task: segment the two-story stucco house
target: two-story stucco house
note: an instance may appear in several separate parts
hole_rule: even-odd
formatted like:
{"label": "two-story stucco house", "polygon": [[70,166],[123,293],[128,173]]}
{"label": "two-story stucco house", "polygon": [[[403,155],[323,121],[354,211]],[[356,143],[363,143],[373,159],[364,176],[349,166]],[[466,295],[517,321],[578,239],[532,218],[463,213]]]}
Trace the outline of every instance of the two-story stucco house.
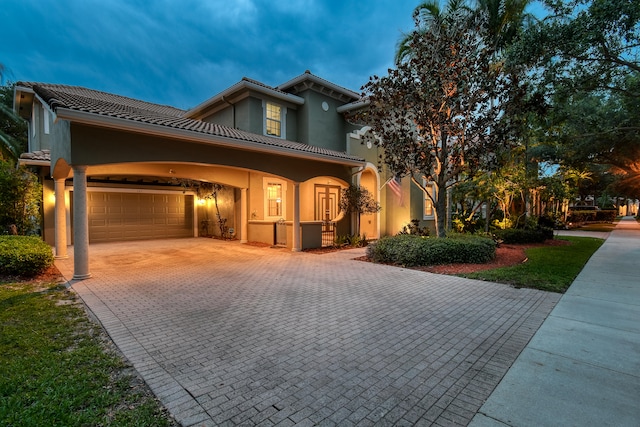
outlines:
{"label": "two-story stucco house", "polygon": [[179,184],[185,180],[223,184],[224,188],[218,193],[217,208],[233,236],[243,242],[260,242],[285,245],[295,251],[323,245],[323,235],[344,235],[352,233],[353,221],[339,212],[340,191],[352,182],[366,188],[382,206],[381,212],[362,216],[359,231],[370,239],[397,232],[413,218],[430,221],[431,208],[421,191],[404,179],[401,186],[402,196],[385,185],[390,177],[378,171],[379,147],[364,144],[361,137],[367,130],[348,118],[365,104],[358,94],[307,72],[275,88],[246,78],[188,111],[79,87],[28,82],[21,82],[16,85],[14,107],[19,114],[29,121],[29,152],[22,156],[21,163],[39,168],[43,182],[44,221],[43,238],[55,247],[56,257],[67,257],[67,245],[74,244],[74,278],[89,277],[89,243],[143,239],[189,237],[216,233],[216,208],[211,199],[202,200]]}

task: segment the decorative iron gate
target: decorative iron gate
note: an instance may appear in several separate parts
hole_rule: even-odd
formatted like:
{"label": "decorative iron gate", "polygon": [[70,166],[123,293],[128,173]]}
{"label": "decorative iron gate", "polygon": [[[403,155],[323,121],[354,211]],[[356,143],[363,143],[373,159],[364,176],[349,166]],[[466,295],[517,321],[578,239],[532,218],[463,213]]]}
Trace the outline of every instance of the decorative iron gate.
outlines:
{"label": "decorative iron gate", "polygon": [[323,221],[322,228],[322,247],[329,246],[333,246],[335,241],[335,237],[336,223],[329,221]]}
{"label": "decorative iron gate", "polygon": [[285,220],[281,217],[274,225],[275,229],[274,234],[275,246],[286,246],[287,242],[287,233]]}

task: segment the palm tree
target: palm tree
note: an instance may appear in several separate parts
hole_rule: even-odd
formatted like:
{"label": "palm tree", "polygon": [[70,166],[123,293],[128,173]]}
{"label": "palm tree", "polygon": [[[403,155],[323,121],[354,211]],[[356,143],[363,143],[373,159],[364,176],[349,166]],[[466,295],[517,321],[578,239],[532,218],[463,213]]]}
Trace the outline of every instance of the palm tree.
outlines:
{"label": "palm tree", "polygon": [[397,64],[407,59],[411,54],[411,44],[415,31],[425,31],[429,28],[448,26],[452,20],[457,19],[463,14],[486,15],[482,21],[486,31],[487,42],[496,52],[500,52],[512,43],[522,28],[535,19],[532,15],[525,12],[526,8],[533,0],[476,0],[475,10],[468,6],[465,0],[449,0],[444,11],[441,7],[439,0],[429,0],[416,7],[413,14],[417,29],[403,35],[398,44],[395,60]]}
{"label": "palm tree", "polygon": [[485,27],[487,31],[487,41],[496,52],[501,52],[514,41],[521,30],[535,19],[531,14],[524,12],[528,5],[532,3],[532,0],[476,0],[476,13],[482,13],[486,14]]}
{"label": "palm tree", "polygon": [[27,129],[26,123],[14,112],[12,107],[13,97],[13,84],[4,84],[4,77],[7,69],[0,63],[0,159],[6,159],[15,162],[22,152],[26,151]]}
{"label": "palm tree", "polygon": [[415,7],[413,17],[416,23],[416,29],[408,33],[404,33],[398,44],[395,60],[396,64],[408,59],[412,54],[412,49],[411,45],[416,31],[423,32],[429,29],[439,28],[443,28],[450,24],[462,14],[468,15],[471,11],[469,7],[465,5],[465,0],[449,0],[444,11],[442,10],[438,0],[429,0]]}

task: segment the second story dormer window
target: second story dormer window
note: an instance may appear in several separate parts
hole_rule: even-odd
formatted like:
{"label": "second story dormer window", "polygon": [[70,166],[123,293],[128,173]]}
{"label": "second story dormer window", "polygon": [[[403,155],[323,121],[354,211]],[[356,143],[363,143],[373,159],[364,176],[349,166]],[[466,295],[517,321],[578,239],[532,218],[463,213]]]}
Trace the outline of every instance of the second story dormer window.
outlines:
{"label": "second story dormer window", "polygon": [[264,107],[265,114],[264,127],[264,131],[265,135],[276,137],[283,138],[285,137],[284,132],[284,110],[282,106],[269,102],[265,102]]}

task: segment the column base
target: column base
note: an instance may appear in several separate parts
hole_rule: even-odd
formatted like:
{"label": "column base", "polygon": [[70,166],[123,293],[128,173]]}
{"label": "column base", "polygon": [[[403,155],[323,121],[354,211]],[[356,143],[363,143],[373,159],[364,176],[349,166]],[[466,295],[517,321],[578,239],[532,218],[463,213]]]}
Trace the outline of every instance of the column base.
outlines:
{"label": "column base", "polygon": [[79,275],[74,274],[72,278],[72,280],[83,280],[87,279],[91,277],[91,274],[89,273],[85,274]]}

